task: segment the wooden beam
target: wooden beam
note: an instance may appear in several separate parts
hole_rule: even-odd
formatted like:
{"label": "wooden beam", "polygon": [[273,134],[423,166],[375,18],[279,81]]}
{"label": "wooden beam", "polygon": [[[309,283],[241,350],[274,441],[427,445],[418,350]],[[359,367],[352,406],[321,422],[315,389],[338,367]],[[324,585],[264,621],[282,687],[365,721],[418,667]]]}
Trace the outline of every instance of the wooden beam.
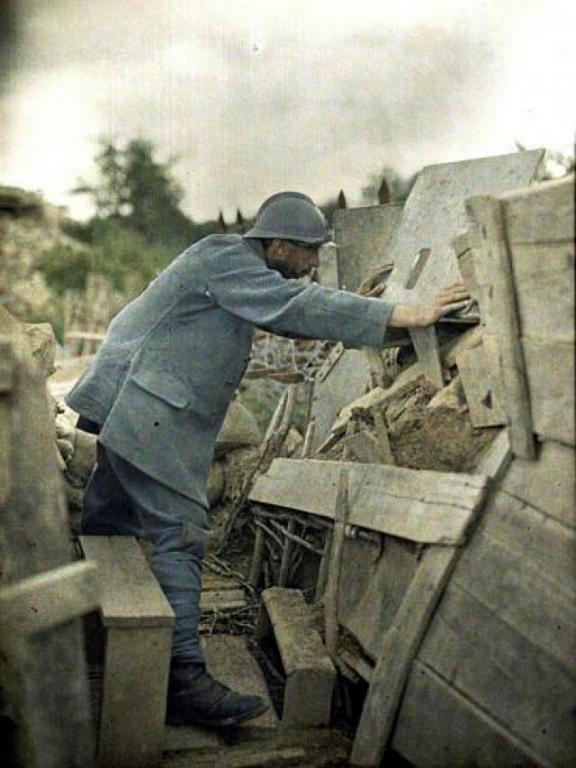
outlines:
{"label": "wooden beam", "polygon": [[5,640],[12,636],[29,635],[47,631],[97,609],[100,604],[100,594],[96,564],[82,562],[62,566],[53,570],[22,580],[6,587],[0,591],[0,638]]}
{"label": "wooden beam", "polygon": [[434,325],[424,328],[413,328],[408,330],[420,365],[421,371],[438,390],[444,387],[444,379],[437,336]]}
{"label": "wooden beam", "polygon": [[457,548],[447,547],[431,547],[426,550],[419,568],[410,586],[391,629],[385,634],[377,663],[371,676],[369,688],[356,734],[351,755],[351,764],[359,766],[376,766],[380,765],[388,738],[391,732],[398,704],[413,660],[437,603],[451,574],[459,553]]}
{"label": "wooden beam", "polygon": [[288,459],[276,459],[268,471],[257,480],[250,495],[252,501],[294,509],[334,520],[338,479],[342,470],[348,468],[350,472],[349,502],[350,506],[349,524],[423,543],[457,544],[464,541],[468,527],[482,504],[488,481],[485,476],[460,473],[447,473],[410,469],[387,465]]}

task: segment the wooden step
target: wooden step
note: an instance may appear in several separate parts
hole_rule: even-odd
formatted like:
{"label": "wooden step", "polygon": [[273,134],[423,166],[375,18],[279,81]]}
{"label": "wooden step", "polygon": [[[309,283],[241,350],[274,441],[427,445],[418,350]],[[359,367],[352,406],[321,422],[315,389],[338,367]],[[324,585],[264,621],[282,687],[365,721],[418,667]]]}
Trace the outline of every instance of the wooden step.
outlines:
{"label": "wooden step", "polygon": [[269,588],[262,593],[262,605],[259,619],[258,632],[260,639],[273,632],[286,674],[286,682],[282,720],[283,725],[297,725],[310,727],[328,724],[330,720],[332,696],[337,673],[318,632],[312,625],[310,611],[300,590],[277,588]]}
{"label": "wooden step", "polygon": [[[120,768],[137,768],[157,765],[164,738],[166,699],[174,619],[173,612],[154,576],[137,541],[133,537],[107,536],[81,536],[80,541],[85,558],[98,564],[98,579],[102,597],[100,609],[101,619],[106,636],[103,691],[99,728],[98,761],[101,766]],[[135,712],[135,701],[138,712],[128,719],[128,715]]]}

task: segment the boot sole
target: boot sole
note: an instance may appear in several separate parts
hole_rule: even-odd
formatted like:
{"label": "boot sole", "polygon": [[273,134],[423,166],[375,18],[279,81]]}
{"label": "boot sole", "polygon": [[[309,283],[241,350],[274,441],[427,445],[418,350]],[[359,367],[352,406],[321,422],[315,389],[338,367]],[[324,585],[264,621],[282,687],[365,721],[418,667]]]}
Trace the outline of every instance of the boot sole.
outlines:
{"label": "boot sole", "polygon": [[176,716],[168,716],[166,720],[167,724],[173,726],[192,726],[199,725],[204,727],[221,728],[230,727],[253,719],[260,716],[269,709],[268,704],[264,703],[255,709],[237,716],[230,716],[226,718],[217,719],[199,716],[190,719]]}

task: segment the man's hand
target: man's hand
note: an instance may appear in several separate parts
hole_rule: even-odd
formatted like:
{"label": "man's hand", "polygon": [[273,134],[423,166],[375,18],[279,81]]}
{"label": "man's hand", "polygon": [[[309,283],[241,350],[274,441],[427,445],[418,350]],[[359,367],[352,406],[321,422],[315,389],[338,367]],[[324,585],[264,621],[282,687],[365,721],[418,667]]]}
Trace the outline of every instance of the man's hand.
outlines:
{"label": "man's hand", "polygon": [[421,327],[431,325],[450,312],[463,308],[467,303],[469,296],[468,290],[462,281],[451,285],[441,291],[425,304],[417,305],[395,305],[389,321],[389,326],[406,328]]}

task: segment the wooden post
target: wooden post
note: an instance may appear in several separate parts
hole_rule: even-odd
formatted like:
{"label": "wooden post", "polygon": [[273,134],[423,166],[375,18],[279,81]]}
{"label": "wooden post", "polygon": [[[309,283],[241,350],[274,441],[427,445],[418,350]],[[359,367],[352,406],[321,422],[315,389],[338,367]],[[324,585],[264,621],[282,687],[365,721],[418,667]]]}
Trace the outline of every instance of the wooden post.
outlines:
{"label": "wooden post", "polygon": [[[289,575],[289,569],[291,556],[294,542],[290,537],[286,537],[284,544],[281,561],[278,581],[278,585],[281,587],[285,586]],[[293,534],[296,526],[296,521],[293,519],[289,519],[287,529],[289,534]]]}
{"label": "wooden post", "polygon": [[335,511],[330,563],[327,583],[324,598],[326,647],[332,658],[336,654],[338,638],[338,621],[337,616],[339,576],[349,510],[348,496],[349,482],[349,472],[348,468],[342,468],[339,475]]}

